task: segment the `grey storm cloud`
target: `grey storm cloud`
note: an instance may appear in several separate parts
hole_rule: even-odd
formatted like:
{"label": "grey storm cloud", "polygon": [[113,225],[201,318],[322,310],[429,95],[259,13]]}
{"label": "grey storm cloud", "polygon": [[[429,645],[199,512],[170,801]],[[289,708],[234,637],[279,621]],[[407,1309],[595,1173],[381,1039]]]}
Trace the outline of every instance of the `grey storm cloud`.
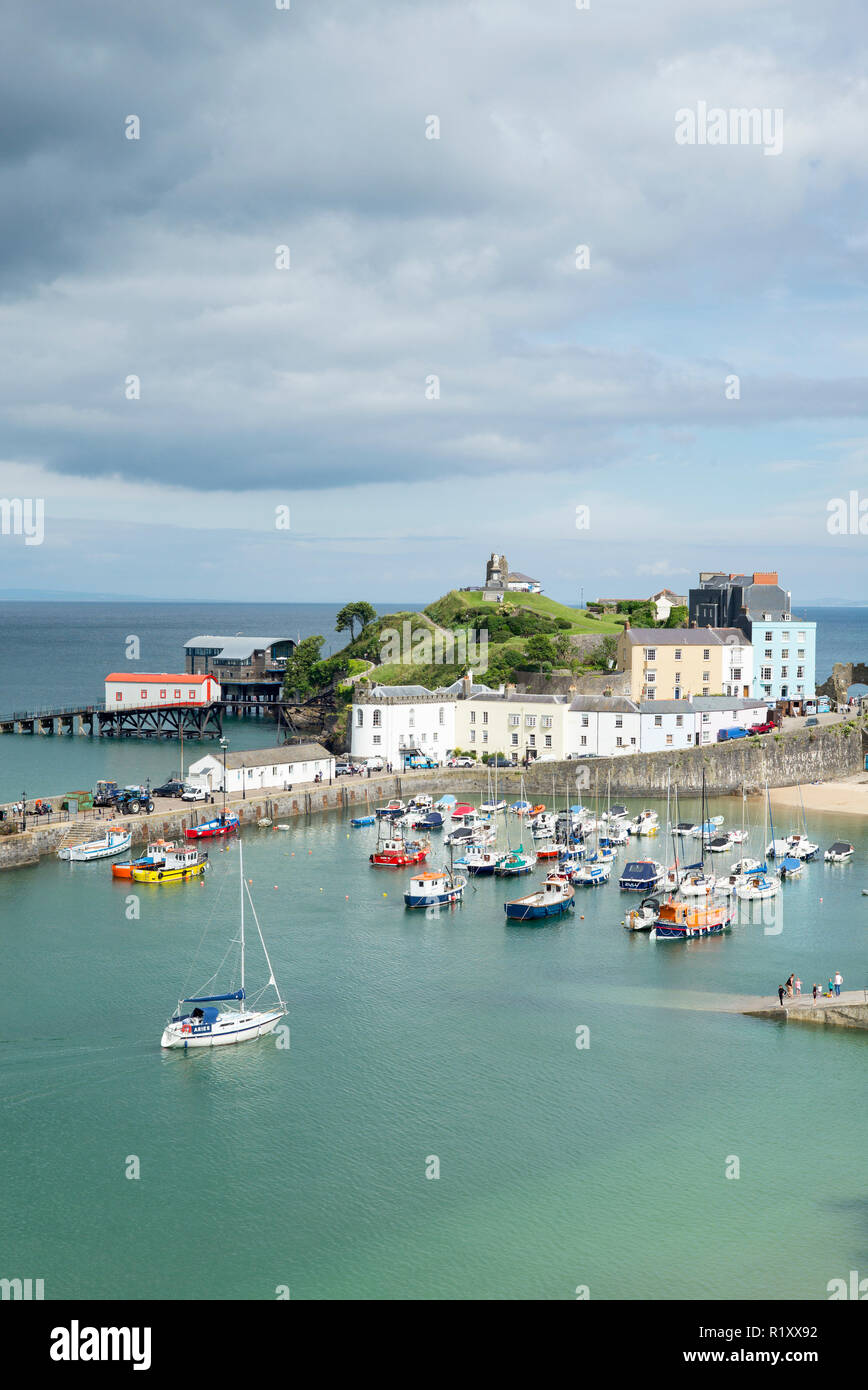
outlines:
{"label": "grey storm cloud", "polygon": [[[602,5],[583,13],[562,5],[499,0],[429,5],[296,0],[287,12],[266,3],[92,3],[20,5],[3,23],[7,78],[0,99],[0,353],[4,455],[84,475],[116,474],[218,489],[292,483],[325,489],[385,474],[401,478],[594,465],[618,458],[624,428],[721,426],[865,414],[865,386],[849,359],[813,366],[753,360],[752,315],[769,286],[799,276],[796,294],[808,294],[845,232],[863,232],[850,184],[861,161],[863,91],[848,75],[848,47],[826,34],[815,4],[760,10],[743,0],[717,15],[686,0]],[[785,108],[785,153],[771,160],[758,149],[678,149],[673,138],[673,112],[698,100]],[[739,335],[730,318],[709,307],[701,348],[679,337],[678,316],[721,301],[745,319],[743,352],[752,370],[736,419],[722,395],[723,376],[739,369]],[[845,3],[852,47],[864,45],[865,17]],[[591,246],[591,269],[575,269],[576,244]],[[141,140],[124,138],[124,118],[141,118]],[[291,269],[275,269],[275,247],[290,246]],[[812,203],[826,220],[824,238],[804,212]],[[129,375],[141,378],[141,400],[124,398]],[[441,139],[425,139],[425,119],[439,117]],[[440,377],[440,400],[426,400],[425,382]]]}

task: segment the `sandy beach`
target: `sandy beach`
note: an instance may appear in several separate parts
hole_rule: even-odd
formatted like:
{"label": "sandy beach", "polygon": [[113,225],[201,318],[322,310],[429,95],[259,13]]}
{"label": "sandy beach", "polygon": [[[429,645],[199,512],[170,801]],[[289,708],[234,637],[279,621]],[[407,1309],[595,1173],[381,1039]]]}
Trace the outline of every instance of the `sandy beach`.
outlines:
{"label": "sandy beach", "polygon": [[845,815],[868,816],[868,773],[859,773],[850,778],[807,785],[770,789],[769,794],[772,806],[800,810],[803,803],[806,814],[811,811],[826,811]]}

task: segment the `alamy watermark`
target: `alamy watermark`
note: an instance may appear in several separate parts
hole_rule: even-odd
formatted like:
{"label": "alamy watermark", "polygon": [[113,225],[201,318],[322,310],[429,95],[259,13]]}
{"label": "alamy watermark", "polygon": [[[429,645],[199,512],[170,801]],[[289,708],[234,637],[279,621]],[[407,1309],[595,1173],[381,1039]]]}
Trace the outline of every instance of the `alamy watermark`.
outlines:
{"label": "alamy watermark", "polygon": [[44,542],[44,499],[40,498],[0,498],[0,536],[23,536],[25,546],[40,545]]}
{"label": "alamy watermark", "polygon": [[453,632],[418,628],[413,632],[410,620],[404,620],[400,633],[397,628],[388,627],[381,630],[380,637],[381,647],[380,664],[421,665],[460,665],[469,667],[474,674],[483,674],[488,668],[488,630],[463,629]]}
{"label": "alamy watermark", "polygon": [[847,498],[832,498],[827,503],[827,532],[832,535],[868,535],[868,496],[862,498],[857,490],[851,489]]}
{"label": "alamy watermark", "polygon": [[761,145],[765,156],[778,156],[783,150],[783,108],[729,108],[709,107],[706,101],[697,101],[695,109],[683,108],[676,111],[674,139],[680,145]]}

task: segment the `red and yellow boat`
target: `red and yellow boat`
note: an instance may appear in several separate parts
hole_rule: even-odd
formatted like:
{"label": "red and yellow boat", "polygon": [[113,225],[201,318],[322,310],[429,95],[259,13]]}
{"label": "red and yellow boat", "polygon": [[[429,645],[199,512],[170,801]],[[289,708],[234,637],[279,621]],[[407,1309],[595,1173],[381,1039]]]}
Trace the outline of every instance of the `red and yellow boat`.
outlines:
{"label": "red and yellow boat", "polygon": [[369,857],[371,864],[378,867],[404,867],[420,864],[426,859],[430,850],[430,844],[426,841],[408,841],[401,838],[389,838],[381,841],[374,852]]}
{"label": "red and yellow boat", "polygon": [[119,879],[132,880],[134,868],[158,868],[164,863],[167,853],[174,851],[176,847],[175,842],[161,839],[148,844],[147,851],[145,855],[136,860],[125,861],[112,864],[112,875]]}

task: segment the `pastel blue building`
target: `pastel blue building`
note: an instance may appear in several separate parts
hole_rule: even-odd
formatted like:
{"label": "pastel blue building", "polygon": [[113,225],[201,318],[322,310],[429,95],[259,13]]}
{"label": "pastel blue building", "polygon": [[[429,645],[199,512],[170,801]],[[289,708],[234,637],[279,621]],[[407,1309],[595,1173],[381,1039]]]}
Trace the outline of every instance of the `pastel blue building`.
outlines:
{"label": "pastel blue building", "polygon": [[771,700],[788,699],[798,701],[814,698],[816,679],[816,622],[789,615],[781,619],[754,618],[751,623],[754,660],[753,690],[755,695]]}

